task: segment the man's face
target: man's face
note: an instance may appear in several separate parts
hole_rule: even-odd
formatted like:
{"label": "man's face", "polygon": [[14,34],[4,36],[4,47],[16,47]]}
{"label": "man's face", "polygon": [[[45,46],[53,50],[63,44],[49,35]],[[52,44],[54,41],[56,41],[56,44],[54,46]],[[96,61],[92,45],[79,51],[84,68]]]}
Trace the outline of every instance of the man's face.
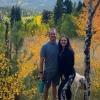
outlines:
{"label": "man's face", "polygon": [[51,41],[55,41],[56,39],[56,32],[53,31],[49,33],[49,37]]}

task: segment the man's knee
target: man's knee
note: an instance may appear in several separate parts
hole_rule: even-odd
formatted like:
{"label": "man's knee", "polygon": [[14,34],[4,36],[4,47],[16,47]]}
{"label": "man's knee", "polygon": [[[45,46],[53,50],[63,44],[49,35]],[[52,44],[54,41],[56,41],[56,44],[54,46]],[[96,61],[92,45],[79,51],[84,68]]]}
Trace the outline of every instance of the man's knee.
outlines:
{"label": "man's knee", "polygon": [[47,91],[49,90],[50,86],[50,84],[46,84],[44,90]]}
{"label": "man's knee", "polygon": [[52,88],[56,88],[57,85],[54,83],[52,83]]}

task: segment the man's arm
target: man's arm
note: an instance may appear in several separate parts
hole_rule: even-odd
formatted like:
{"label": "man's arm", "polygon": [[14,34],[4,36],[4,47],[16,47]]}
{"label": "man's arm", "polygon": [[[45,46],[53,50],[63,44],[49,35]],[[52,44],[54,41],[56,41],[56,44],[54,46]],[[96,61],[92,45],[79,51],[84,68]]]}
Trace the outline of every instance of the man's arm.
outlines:
{"label": "man's arm", "polygon": [[44,72],[43,68],[44,70],[43,66],[45,58],[40,56],[40,66],[39,71],[40,75],[40,79],[43,79],[44,77]]}
{"label": "man's arm", "polygon": [[39,72],[42,73],[43,71],[43,67],[44,61],[44,57],[40,57],[40,68]]}
{"label": "man's arm", "polygon": [[40,66],[39,70],[40,78],[43,79],[44,75],[44,68],[43,68],[46,55],[45,52],[46,54],[45,46],[42,46],[40,53]]}

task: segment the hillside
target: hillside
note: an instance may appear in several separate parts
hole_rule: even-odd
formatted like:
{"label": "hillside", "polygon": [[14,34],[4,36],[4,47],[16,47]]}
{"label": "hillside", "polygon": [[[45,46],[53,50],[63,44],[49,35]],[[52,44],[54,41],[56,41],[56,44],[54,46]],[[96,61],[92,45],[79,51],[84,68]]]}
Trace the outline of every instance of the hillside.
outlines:
{"label": "hillside", "polygon": [[[29,9],[35,11],[40,11],[40,12],[44,10],[44,9],[51,10],[49,11],[53,10],[53,9],[55,5],[57,0],[0,0],[0,7],[11,7],[13,5],[19,4],[22,8]],[[76,2],[77,3],[79,1],[84,1],[82,0],[72,0],[72,2]]]}
{"label": "hillside", "polygon": [[54,7],[56,3],[56,0],[20,0],[18,1],[20,2],[16,2],[19,0],[4,0],[0,0],[0,7],[11,7],[12,5],[16,5],[18,3],[18,5],[19,3],[21,7],[24,8],[30,9],[36,11],[42,11],[43,9],[52,10],[53,10]]}

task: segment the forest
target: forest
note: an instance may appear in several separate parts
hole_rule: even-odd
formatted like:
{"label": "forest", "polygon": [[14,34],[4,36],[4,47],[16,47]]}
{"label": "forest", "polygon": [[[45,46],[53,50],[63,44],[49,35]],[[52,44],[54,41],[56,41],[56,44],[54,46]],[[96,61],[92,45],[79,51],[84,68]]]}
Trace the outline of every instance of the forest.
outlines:
{"label": "forest", "polygon": [[[77,4],[72,2],[71,0],[57,0],[53,10],[52,11],[45,9],[41,12],[32,12],[32,10],[22,9],[19,4],[14,5],[8,8],[0,7],[0,100],[41,100],[42,94],[39,93],[38,89],[39,79],[38,74],[40,54],[40,50],[43,44],[47,42],[48,40],[48,32],[50,28],[55,27],[57,30],[57,36],[58,40],[59,38],[63,33],[69,37],[71,41],[72,46],[75,52],[75,67],[76,71],[80,73],[86,77],[88,77],[87,79],[87,83],[90,82],[89,88],[91,92],[90,95],[91,100],[100,100],[100,78],[99,80],[100,72],[100,34],[100,0],[84,0],[83,2],[79,1]],[[84,98],[84,91],[80,90],[76,97],[76,100],[90,100]],[[86,63],[86,57],[88,56],[87,52],[90,53],[90,57],[88,60],[91,62]],[[72,88],[73,94],[75,90],[75,86],[73,84]],[[93,6],[95,11],[91,14],[91,13]],[[49,92],[49,100],[51,100],[51,95]],[[89,8],[92,4],[92,8],[90,10]],[[89,24],[89,20],[91,23],[93,24]],[[87,45],[89,41],[90,45]],[[86,72],[87,70],[85,69],[88,69],[88,73]],[[89,14],[90,14],[92,15],[90,17]],[[86,89],[88,92],[90,91]]]}

